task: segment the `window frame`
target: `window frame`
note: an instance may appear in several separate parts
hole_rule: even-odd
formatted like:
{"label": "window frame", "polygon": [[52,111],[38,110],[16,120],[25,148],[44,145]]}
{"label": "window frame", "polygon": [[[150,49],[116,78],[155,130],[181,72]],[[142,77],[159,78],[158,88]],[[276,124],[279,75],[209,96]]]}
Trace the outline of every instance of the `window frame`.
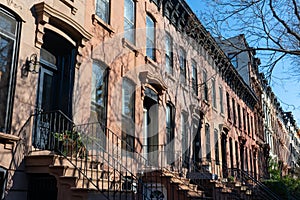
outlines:
{"label": "window frame", "polygon": [[[104,105],[101,105],[96,102],[98,100],[93,101],[93,87],[91,90],[91,110],[92,110],[98,113],[98,107],[101,107],[103,109],[103,113],[104,115],[101,122],[104,126],[106,124],[107,114],[107,102],[108,98],[107,94],[108,90],[108,73],[107,66],[101,62],[96,60],[93,60],[92,78],[91,83],[92,81],[92,85],[96,80],[97,82],[96,84],[98,83],[99,80],[98,79],[94,80],[94,70],[97,70],[93,67],[96,66],[102,71],[102,77],[101,75],[102,84],[101,86],[103,87],[102,91],[103,95],[101,97],[103,102],[102,104]],[[95,84],[95,93],[97,90],[96,86]],[[92,108],[95,106],[95,109]],[[96,96],[95,98],[97,98]]]}
{"label": "window frame", "polygon": [[215,158],[216,164],[220,164],[220,160],[219,149],[219,134],[217,129],[215,129],[214,132],[215,146]]}
{"label": "window frame", "polygon": [[[135,100],[136,94],[135,90],[136,88],[136,84],[131,80],[125,77],[122,80],[122,103],[121,107],[122,111],[121,110],[122,118],[122,143],[121,147],[122,149],[127,151],[128,152],[134,152],[135,150],[135,104],[136,104]],[[130,110],[129,115],[125,113],[124,112],[124,91],[125,93],[124,85],[127,84],[126,86],[132,87],[131,88],[127,90],[125,90],[131,92],[127,95],[130,95],[129,100],[132,104],[131,108],[127,108]]]}
{"label": "window frame", "polygon": [[3,128],[1,124],[0,126],[0,132],[7,133],[9,133],[11,128],[12,113],[13,107],[13,101],[15,93],[16,77],[18,63],[18,59],[20,42],[21,31],[22,25],[20,17],[13,14],[13,13],[6,9],[2,7],[0,7],[0,13],[12,20],[13,20],[15,24],[14,27],[14,33],[10,33],[6,31],[7,29],[0,30],[0,36],[1,36],[10,40],[12,40],[13,44],[12,45],[11,55],[7,57],[11,58],[9,66],[8,66],[10,70],[9,75],[9,77],[7,83],[7,90],[6,103],[3,103],[3,100],[1,100],[5,108],[4,109],[3,116],[4,114]]}
{"label": "window frame", "polygon": [[204,84],[203,93],[203,97],[204,95],[203,99],[207,102],[209,101],[208,94],[208,87],[207,78],[207,74],[206,70],[203,70],[202,72],[203,86]]}
{"label": "window frame", "polygon": [[[152,16],[148,13],[147,12],[146,19],[146,56],[154,61],[156,61],[156,57],[155,53],[156,47],[156,22]],[[150,30],[154,38],[151,38],[151,36],[149,34]],[[151,22],[151,25],[154,24],[152,25],[154,26],[150,26],[149,22]],[[151,44],[151,46],[148,45]]]}
{"label": "window frame", "polygon": [[206,145],[205,143],[206,153],[206,159],[207,161],[211,161],[211,148],[210,133],[210,126],[207,122],[205,125],[205,139]]}
{"label": "window frame", "polygon": [[[165,61],[167,74],[168,73],[172,75],[173,75],[174,71],[174,67],[173,63],[174,65],[173,56],[173,40],[172,36],[168,33],[166,33],[165,42]],[[168,66],[168,62],[169,64],[171,66]],[[166,61],[169,60],[169,62]]]}
{"label": "window frame", "polygon": [[212,103],[214,108],[217,108],[216,91],[216,81],[213,77],[212,82]]}
{"label": "window frame", "polygon": [[[99,17],[104,23],[109,24],[110,24],[111,16],[111,0],[95,0],[95,15]],[[103,3],[108,7],[103,9],[99,4],[99,3]],[[101,10],[99,9],[98,11],[98,9],[100,6]],[[103,12],[104,11],[106,12]],[[105,14],[102,14],[103,13]],[[103,16],[104,15],[106,16]],[[104,18],[105,17],[107,18]]]}
{"label": "window frame", "polygon": [[184,167],[188,167],[189,163],[189,159],[188,136],[188,114],[184,111],[182,111],[181,114],[181,120],[180,118],[181,124],[181,135],[182,155],[182,166]]}
{"label": "window frame", "polygon": [[179,61],[180,75],[180,82],[184,84],[186,84],[187,74],[187,68],[186,57],[186,53],[182,47],[180,47],[179,52],[179,59],[178,57]]}
{"label": "window frame", "polygon": [[[135,33],[136,27],[136,1],[134,0],[125,0],[124,3],[124,38],[131,43],[135,45],[136,41],[136,31]],[[132,20],[127,16],[126,15],[126,3],[127,1],[133,4],[133,9],[131,15],[132,13]],[[126,29],[126,22],[131,25],[131,27],[130,29]]]}
{"label": "window frame", "polygon": [[219,90],[220,100],[220,113],[223,114],[224,114],[224,109],[223,100],[224,102],[223,95],[223,90],[222,86],[219,86]]}
{"label": "window frame", "polygon": [[198,74],[197,65],[195,61],[196,60],[192,60],[191,62],[192,70],[192,88],[194,92],[196,95],[197,97],[198,95]]}

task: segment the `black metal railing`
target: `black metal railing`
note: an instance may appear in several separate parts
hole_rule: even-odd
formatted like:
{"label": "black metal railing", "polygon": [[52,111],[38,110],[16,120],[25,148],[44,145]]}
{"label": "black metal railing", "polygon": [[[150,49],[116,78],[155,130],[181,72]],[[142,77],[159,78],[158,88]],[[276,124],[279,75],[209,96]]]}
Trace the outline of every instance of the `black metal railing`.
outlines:
{"label": "black metal railing", "polygon": [[[147,159],[142,155],[142,151],[138,152],[136,147],[129,144],[118,135],[99,122],[76,125],[65,115],[60,111],[54,111],[52,112],[43,112],[35,114],[30,117],[34,122],[32,126],[32,144],[34,151],[45,150],[49,150],[57,153],[61,155],[70,162],[79,173],[78,175],[81,179],[81,187],[86,188],[93,188],[99,191],[104,192],[107,199],[118,199],[124,194],[132,199],[149,199],[153,198],[151,194],[163,185],[163,174],[153,179],[152,174],[147,172],[158,170],[171,173],[180,181],[180,176],[172,170],[168,169],[166,163],[167,157],[170,153],[165,150],[162,144],[157,150],[157,161]],[[173,165],[179,172],[180,161],[180,157]],[[178,196],[179,190],[170,190],[173,196]],[[180,184],[188,186],[192,189],[188,183],[182,180]]]}
{"label": "black metal railing", "polygon": [[240,169],[234,168],[229,168],[229,174],[233,174],[234,178],[238,181],[245,185],[249,188],[251,188],[253,195],[259,195],[260,198],[268,200],[280,200],[281,198],[277,195],[265,185],[261,182],[245,171]]}

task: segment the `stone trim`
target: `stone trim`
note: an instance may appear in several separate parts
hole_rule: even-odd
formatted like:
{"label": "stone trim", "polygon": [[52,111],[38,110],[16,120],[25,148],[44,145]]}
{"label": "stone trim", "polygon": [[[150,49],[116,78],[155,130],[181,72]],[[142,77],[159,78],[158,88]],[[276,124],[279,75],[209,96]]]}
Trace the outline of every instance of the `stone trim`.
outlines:
{"label": "stone trim", "polygon": [[80,66],[82,58],[82,50],[85,46],[86,42],[92,38],[92,34],[91,34],[83,27],[78,23],[71,18],[57,10],[53,8],[44,2],[40,2],[42,3],[35,4],[34,7],[37,17],[36,16],[37,21],[36,34],[35,42],[35,46],[40,49],[43,43],[43,38],[45,25],[48,24],[53,26],[57,28],[71,37],[75,42],[77,46],[78,50],[76,61],[76,67]]}

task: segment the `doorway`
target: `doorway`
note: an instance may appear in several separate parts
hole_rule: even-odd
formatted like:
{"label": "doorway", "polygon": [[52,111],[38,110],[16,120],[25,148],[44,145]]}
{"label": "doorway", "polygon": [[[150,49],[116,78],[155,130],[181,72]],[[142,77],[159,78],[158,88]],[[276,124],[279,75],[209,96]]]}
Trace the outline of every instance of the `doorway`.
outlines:
{"label": "doorway", "polygon": [[57,198],[58,191],[57,186],[57,182],[55,177],[48,174],[30,174],[29,177],[28,192],[27,196],[27,200],[41,200],[39,199],[48,200],[56,200]]}
{"label": "doorway", "polygon": [[158,111],[158,96],[155,91],[151,89],[146,87],[145,90],[145,95],[143,105],[144,108],[143,111],[143,153],[148,162],[154,165],[158,165]]}
{"label": "doorway", "polygon": [[[33,142],[35,147],[42,148],[49,148],[51,143],[51,137],[49,137],[50,129],[52,129],[56,126],[62,123],[56,118],[54,119],[51,113],[55,111],[59,111],[63,115],[72,120],[72,111],[73,91],[75,68],[75,63],[76,47],[70,42],[61,36],[52,31],[46,29],[43,38],[44,42],[40,51],[40,59],[41,67],[39,73],[39,78],[37,94],[37,110],[39,114],[36,118],[36,128]],[[64,124],[65,128],[68,124]]]}
{"label": "doorway", "polygon": [[227,178],[228,176],[227,158],[227,150],[226,152],[227,146],[227,135],[224,133],[222,133],[221,144],[222,160],[222,168],[223,178]]}

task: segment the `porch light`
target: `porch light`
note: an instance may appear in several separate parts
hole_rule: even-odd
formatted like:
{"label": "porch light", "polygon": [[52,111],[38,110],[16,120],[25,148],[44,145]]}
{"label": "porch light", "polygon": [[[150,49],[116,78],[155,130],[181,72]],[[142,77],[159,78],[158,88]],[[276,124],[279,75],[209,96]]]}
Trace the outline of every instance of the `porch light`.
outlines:
{"label": "porch light", "polygon": [[37,60],[37,54],[33,53],[35,54],[32,54],[29,58],[29,59],[27,58],[26,62],[25,66],[26,64],[26,69],[27,71],[32,73],[35,74],[39,72],[40,63]]}

